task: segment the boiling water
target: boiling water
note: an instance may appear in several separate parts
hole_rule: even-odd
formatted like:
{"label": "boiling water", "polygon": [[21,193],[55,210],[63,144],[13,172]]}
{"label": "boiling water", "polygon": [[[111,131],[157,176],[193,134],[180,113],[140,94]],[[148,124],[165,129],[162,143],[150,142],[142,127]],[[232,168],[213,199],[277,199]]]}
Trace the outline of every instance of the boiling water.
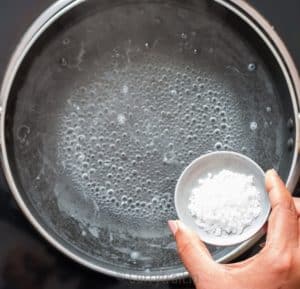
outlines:
{"label": "boiling water", "polygon": [[[247,147],[251,139],[256,142],[257,135],[255,131],[263,123],[249,122],[247,128],[241,120],[243,114],[233,94],[217,82],[212,75],[184,62],[173,63],[168,57],[144,53],[142,63],[138,59],[118,68],[120,54],[115,61],[103,68],[105,72],[97,76],[89,85],[74,89],[67,102],[59,130],[60,140],[57,153],[63,167],[63,173],[68,175],[79,192],[83,193],[85,199],[91,202],[93,210],[97,212],[100,222],[89,226],[119,226],[123,224],[134,234],[145,237],[155,237],[156,235],[169,234],[166,228],[166,220],[176,218],[173,202],[173,194],[176,182],[183,168],[191,161],[201,154],[216,150],[239,150],[243,147],[243,153],[251,153],[251,149]],[[83,221],[83,217],[70,208],[73,202],[61,203],[62,197],[66,192],[58,191],[58,202],[64,210],[68,209],[74,218]],[[243,137],[247,135],[246,146],[241,146]],[[85,221],[92,223],[91,219]]]}

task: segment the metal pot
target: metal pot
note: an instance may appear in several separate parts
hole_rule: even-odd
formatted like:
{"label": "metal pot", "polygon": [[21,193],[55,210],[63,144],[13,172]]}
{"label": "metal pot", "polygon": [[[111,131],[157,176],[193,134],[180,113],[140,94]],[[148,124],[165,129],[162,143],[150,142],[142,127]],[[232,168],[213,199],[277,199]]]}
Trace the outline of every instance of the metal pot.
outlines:
{"label": "metal pot", "polygon": [[[99,204],[90,205],[90,199],[79,194],[65,196],[62,191],[74,191],[72,176],[66,176],[64,169],[56,165],[57,155],[63,156],[68,152],[53,151],[57,140],[55,130],[60,121],[61,111],[57,112],[55,106],[65,106],[66,83],[74,81],[73,77],[80,74],[85,84],[89,81],[82,72],[93,66],[104,48],[98,47],[96,53],[92,50],[97,24],[101,23],[97,36],[101,45],[108,46],[115,42],[126,40],[126,29],[132,29],[138,43],[149,25],[151,32],[148,36],[153,39],[152,44],[146,42],[144,49],[136,48],[133,60],[128,58],[128,62],[141,58],[138,54],[149,48],[157,49],[155,39],[157,35],[162,36],[164,32],[188,30],[179,35],[181,43],[175,48],[184,53],[183,61],[192,59],[188,51],[192,50],[195,55],[199,54],[198,50],[190,45],[185,39],[190,36],[195,38],[202,37],[204,47],[204,41],[214,41],[209,29],[203,29],[199,35],[193,34],[192,27],[197,31],[198,20],[193,24],[190,16],[197,12],[189,7],[198,7],[202,17],[220,19],[220,23],[228,23],[228,38],[224,29],[224,37],[227,41],[228,51],[236,51],[236,55],[228,57],[232,62],[236,61],[236,66],[229,66],[222,70],[225,79],[229,79],[230,85],[235,91],[244,92],[243,84],[252,83],[256,88],[254,98],[259,95],[261,101],[269,101],[262,97],[267,91],[272,97],[272,86],[277,88],[279,105],[275,109],[279,115],[281,130],[275,126],[279,132],[270,136],[270,141],[278,140],[276,147],[285,152],[276,159],[277,167],[291,192],[295,187],[299,174],[299,106],[300,86],[297,72],[289,53],[271,25],[253,8],[241,0],[187,1],[183,3],[176,1],[141,1],[137,2],[64,0],[60,0],[47,9],[31,26],[21,40],[14,53],[8,66],[2,86],[0,103],[1,109],[1,157],[3,169],[10,188],[21,209],[32,224],[53,246],[80,264],[108,275],[135,280],[159,281],[187,277],[187,273],[176,256],[176,251],[164,223],[175,212],[167,213],[159,220],[157,231],[149,225],[149,229],[143,231],[139,226],[131,228],[129,223],[123,224],[121,219],[112,222],[106,214],[97,219],[110,224],[100,230],[90,227],[89,233],[74,216],[76,207],[83,214],[80,202],[89,204],[84,224],[95,217],[90,211],[99,210]],[[272,158],[275,151],[269,142],[264,149],[258,140],[265,138],[266,142],[269,136],[263,134],[254,138],[258,143],[249,148],[249,154],[265,167],[273,165]],[[210,248],[215,259],[220,262],[227,262],[238,256],[258,240],[259,236],[237,246],[225,248]],[[239,46],[249,56],[255,49],[267,57],[263,61],[253,62],[242,72],[244,60],[233,58],[240,55]],[[64,39],[62,45],[69,45],[69,41],[81,39],[80,31],[85,37],[88,51],[82,50],[78,40],[76,46],[80,52],[74,56],[72,49],[66,51],[57,44],[57,40]],[[209,58],[208,62],[218,58],[225,42],[215,40],[216,52],[203,49],[201,63],[206,66],[205,58]],[[195,157],[192,153],[188,156],[182,155],[183,163],[172,164],[167,150],[164,154],[166,165],[175,170],[175,177],[190,159]],[[248,52],[244,43],[236,44],[238,33],[247,35],[253,46]],[[106,42],[102,32],[105,36],[109,35],[108,24],[111,15],[125,18],[110,24],[112,40]],[[118,245],[128,230],[131,234],[126,247]],[[147,242],[147,230],[157,237],[157,243]],[[109,11],[122,6],[121,10],[102,16],[96,17],[97,13]],[[261,76],[251,76],[250,72],[256,70],[256,65],[261,65]],[[87,65],[81,63],[87,52],[92,55]],[[173,34],[166,33],[166,38],[158,41],[173,40]],[[128,94],[128,86],[122,86],[122,94]],[[94,26],[90,20],[94,17],[100,21]],[[150,219],[160,214],[159,206]],[[154,24],[146,21],[150,16],[154,16]],[[64,197],[64,203],[56,203],[57,199]],[[174,29],[167,23],[168,19],[173,21]],[[215,62],[216,73],[222,71]],[[121,124],[126,120],[121,116],[118,120]],[[139,217],[132,217],[130,222],[134,223]],[[138,25],[134,26],[133,16],[136,17]],[[265,124],[273,128],[272,120]],[[161,17],[162,12],[167,13],[166,19]],[[264,150],[262,154],[254,153],[260,149]],[[240,150],[239,145],[235,144],[234,150]],[[262,87],[257,83],[258,79],[262,80]],[[62,67],[67,67],[69,72],[63,71]],[[222,61],[226,61],[226,56],[221,56]],[[60,38],[70,34],[71,38]],[[166,189],[172,191],[172,184]],[[273,73],[269,67],[275,67]],[[164,49],[164,56],[169,53]],[[90,109],[97,106],[97,101]],[[238,32],[231,34],[230,30]],[[257,87],[261,89],[260,96]],[[54,92],[49,97],[48,92]],[[164,249],[160,248],[160,241]],[[252,101],[246,105],[251,106]],[[67,207],[73,202],[72,207]],[[270,147],[270,153],[266,148]],[[260,159],[266,158],[265,162]]]}

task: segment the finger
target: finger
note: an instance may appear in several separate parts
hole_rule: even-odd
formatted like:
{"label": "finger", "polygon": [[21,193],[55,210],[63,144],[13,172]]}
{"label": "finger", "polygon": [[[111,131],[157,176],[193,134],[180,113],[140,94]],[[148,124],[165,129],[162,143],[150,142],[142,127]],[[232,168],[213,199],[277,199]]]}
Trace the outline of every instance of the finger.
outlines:
{"label": "finger", "polygon": [[300,245],[300,218],[298,218],[298,248]]}
{"label": "finger", "polygon": [[300,198],[296,197],[293,198],[294,202],[294,203],[298,216],[300,215]]}
{"label": "finger", "polygon": [[270,201],[271,203],[272,209],[278,205],[287,207],[292,209],[295,208],[294,205],[291,194],[290,193],[286,188],[284,183],[283,182],[280,178],[275,170],[268,170],[266,174],[266,189],[269,194]]}
{"label": "finger", "polygon": [[177,220],[178,221],[170,221],[168,222],[170,229],[175,237],[177,245],[177,249],[180,257],[195,283],[198,283],[200,279],[202,281],[213,278],[217,265],[212,258],[206,246],[200,239],[196,233],[189,229],[181,222]]}
{"label": "finger", "polygon": [[283,249],[287,247],[298,247],[298,220],[296,210],[293,199],[291,195],[278,175],[274,170],[271,170],[266,173],[266,188],[269,194],[269,197],[272,209],[269,219],[266,246],[272,246]]}
{"label": "finger", "polygon": [[300,213],[300,198],[296,197],[293,198],[295,207],[297,212],[298,218],[298,247],[300,244],[300,217],[299,219]]}

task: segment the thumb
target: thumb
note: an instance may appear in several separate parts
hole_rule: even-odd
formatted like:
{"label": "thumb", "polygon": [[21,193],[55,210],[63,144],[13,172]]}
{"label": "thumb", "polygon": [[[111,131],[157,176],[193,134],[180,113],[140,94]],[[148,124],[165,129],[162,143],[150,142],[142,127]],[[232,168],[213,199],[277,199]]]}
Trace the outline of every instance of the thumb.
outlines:
{"label": "thumb", "polygon": [[266,244],[277,248],[298,247],[298,216],[293,199],[290,193],[285,186],[285,185],[278,175],[275,170],[271,170],[266,173],[266,188],[269,194],[269,197],[272,208],[272,210],[269,218],[268,227],[267,239]]}
{"label": "thumb", "polygon": [[189,229],[180,221],[176,220],[177,221],[168,221],[168,225],[176,240],[178,253],[187,270],[189,271],[191,277],[196,284],[201,280],[206,282],[210,279],[212,279],[216,270],[217,263],[213,260],[210,253],[205,245],[200,239],[196,233]]}

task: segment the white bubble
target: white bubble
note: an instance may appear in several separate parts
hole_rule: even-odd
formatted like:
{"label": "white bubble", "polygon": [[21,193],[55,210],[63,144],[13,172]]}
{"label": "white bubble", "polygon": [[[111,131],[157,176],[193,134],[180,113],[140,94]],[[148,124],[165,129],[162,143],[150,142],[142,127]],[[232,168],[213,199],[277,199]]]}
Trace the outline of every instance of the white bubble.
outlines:
{"label": "white bubble", "polygon": [[184,33],[181,33],[180,37],[181,35],[181,39],[186,40],[188,38],[187,34],[183,32]]}
{"label": "white bubble", "polygon": [[217,142],[216,144],[215,142],[215,146],[214,144],[215,149],[219,150],[222,149],[223,146],[221,142]]}
{"label": "white bubble", "polygon": [[129,90],[129,87],[127,85],[123,85],[122,90],[122,91],[123,94],[127,94]]}
{"label": "white bubble", "polygon": [[126,118],[124,114],[118,114],[117,119],[119,124],[123,125],[124,123],[125,125],[126,119]]}
{"label": "white bubble", "polygon": [[87,180],[89,179],[87,178],[89,178],[87,173],[83,173],[82,175],[82,179]]}
{"label": "white bubble", "polygon": [[255,63],[249,63],[248,66],[248,70],[252,72],[253,71],[255,71],[257,67]]}
{"label": "white bubble", "polygon": [[173,96],[177,95],[177,91],[174,89],[173,88],[170,92],[172,96]]}
{"label": "white bubble", "polygon": [[221,125],[221,129],[225,129],[229,126],[225,123],[221,123],[220,127]]}
{"label": "white bubble", "polygon": [[100,237],[99,236],[99,229],[96,227],[89,227],[88,229],[92,236],[94,236],[96,238]]}
{"label": "white bubble", "polygon": [[254,131],[256,130],[258,126],[256,122],[254,121],[250,123],[250,128],[253,132]]}

